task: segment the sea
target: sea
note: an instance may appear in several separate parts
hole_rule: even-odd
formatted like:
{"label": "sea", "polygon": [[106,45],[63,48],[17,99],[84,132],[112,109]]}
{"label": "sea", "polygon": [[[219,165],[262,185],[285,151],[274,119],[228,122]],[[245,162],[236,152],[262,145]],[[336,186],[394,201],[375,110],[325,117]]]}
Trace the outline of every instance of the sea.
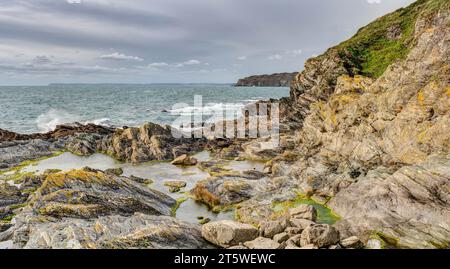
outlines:
{"label": "sea", "polygon": [[[0,86],[0,128],[21,133],[47,132],[53,130],[57,125],[76,122],[96,124],[115,127],[130,126],[139,126],[146,122],[151,122],[170,125],[181,113],[200,110],[212,112],[218,110],[239,110],[244,106],[259,100],[278,99],[289,95],[289,88],[257,87],[235,87],[230,84],[109,84],[52,84],[47,86]],[[194,105],[195,96],[203,101],[201,107]]]}

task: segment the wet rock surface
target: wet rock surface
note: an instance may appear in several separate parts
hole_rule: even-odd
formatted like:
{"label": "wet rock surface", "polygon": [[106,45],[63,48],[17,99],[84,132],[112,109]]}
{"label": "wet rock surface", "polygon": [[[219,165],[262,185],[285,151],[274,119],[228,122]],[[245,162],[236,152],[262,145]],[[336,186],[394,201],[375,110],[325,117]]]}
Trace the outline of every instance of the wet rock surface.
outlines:
{"label": "wet rock surface", "polygon": [[30,227],[26,234],[27,238],[26,243],[15,236],[15,246],[27,249],[46,249],[50,248],[55,249],[131,249],[181,249],[210,248],[209,244],[201,238],[199,226],[186,223],[171,217],[163,216],[154,216],[137,213],[129,217],[125,217],[120,215],[111,215],[88,220],[82,219],[67,219],[57,222],[38,223]]}
{"label": "wet rock surface", "polygon": [[20,134],[1,129],[0,130],[0,142],[11,141],[17,141],[34,140],[38,139],[43,140],[60,139],[58,138],[68,137],[83,133],[88,134],[97,134],[104,135],[109,134],[113,132],[113,128],[111,128],[93,124],[87,124],[85,125],[78,123],[67,125],[58,125],[53,131],[45,133],[27,134]]}
{"label": "wet rock surface", "polygon": [[[15,212],[14,222],[4,227],[0,233],[0,241],[13,240],[13,248],[210,248],[209,244],[200,237],[200,226],[186,223],[170,216],[176,201],[162,193],[146,188],[130,179],[114,174],[88,168],[78,170],[73,170],[66,172],[49,172],[39,176],[40,180],[35,180],[22,184],[21,188],[37,187],[19,211]],[[19,189],[10,186],[2,189],[2,193],[7,191],[16,193],[19,198],[21,193]],[[13,204],[23,202],[23,198],[8,202]],[[10,199],[16,196],[9,194]]]}
{"label": "wet rock surface", "polygon": [[[105,137],[97,147],[97,151],[105,152],[119,160],[135,163],[139,163],[156,160],[172,160],[181,155],[200,151],[204,146],[205,141],[191,139],[175,138],[172,133],[172,129],[168,126],[164,127],[153,123],[148,123],[138,128],[132,127],[124,129],[118,129],[112,134]],[[191,163],[194,161],[187,158]]]}
{"label": "wet rock surface", "polygon": [[198,161],[195,158],[191,157],[190,157],[186,154],[184,154],[174,159],[171,163],[174,165],[183,165],[187,166],[196,165]]}

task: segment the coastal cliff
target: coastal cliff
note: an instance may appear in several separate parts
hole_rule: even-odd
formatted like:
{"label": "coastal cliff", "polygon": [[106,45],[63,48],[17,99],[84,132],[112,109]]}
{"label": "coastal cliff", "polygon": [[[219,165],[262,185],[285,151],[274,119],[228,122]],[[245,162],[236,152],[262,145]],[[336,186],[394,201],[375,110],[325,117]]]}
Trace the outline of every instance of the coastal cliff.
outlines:
{"label": "coastal cliff", "polygon": [[291,82],[298,73],[276,73],[278,74],[264,75],[257,75],[244,78],[238,80],[238,82],[234,85],[237,87],[290,87]]}
{"label": "coastal cliff", "polygon": [[[281,102],[280,145],[275,147],[266,138],[250,139],[190,139],[178,140],[170,136],[168,128],[149,123],[139,128],[105,129],[93,126],[72,128],[60,127],[63,132],[26,136],[0,130],[0,165],[5,181],[13,180],[16,184],[0,183],[0,241],[11,240],[16,248],[208,248],[213,246],[238,249],[393,248],[450,248],[450,38],[450,3],[446,0],[419,0],[411,5],[380,18],[360,30],[350,39],[307,61],[304,70],[295,76],[290,88],[290,97],[268,102]],[[187,223],[174,217],[181,202],[150,188],[144,179],[122,175],[122,171],[103,171],[87,168],[69,171],[48,171],[42,175],[20,173],[20,162],[51,154],[58,150],[65,150],[85,156],[100,152],[119,160],[136,164],[156,160],[187,160],[180,164],[195,166],[209,176],[197,181],[186,199],[193,199],[206,205],[214,212],[234,211],[234,218],[200,225]],[[226,166],[233,162],[242,165],[242,160],[250,160],[263,166],[260,170],[235,171]],[[211,159],[198,161],[187,156],[203,150],[210,151]]]}
{"label": "coastal cliff", "polygon": [[[369,242],[382,246],[405,248],[448,248],[450,239],[450,196],[448,192],[450,185],[450,51],[449,2],[444,0],[420,0],[407,7],[380,18],[362,29],[352,38],[328,50],[322,55],[308,60],[303,71],[292,81],[290,97],[282,101],[286,125],[294,123],[290,137],[292,143],[285,144],[284,157],[276,158],[269,165],[273,177],[285,183],[286,189],[297,188],[300,194],[322,202],[342,218],[336,225],[343,235],[357,235]],[[259,214],[250,210],[267,198],[259,197],[242,207],[242,216]]]}

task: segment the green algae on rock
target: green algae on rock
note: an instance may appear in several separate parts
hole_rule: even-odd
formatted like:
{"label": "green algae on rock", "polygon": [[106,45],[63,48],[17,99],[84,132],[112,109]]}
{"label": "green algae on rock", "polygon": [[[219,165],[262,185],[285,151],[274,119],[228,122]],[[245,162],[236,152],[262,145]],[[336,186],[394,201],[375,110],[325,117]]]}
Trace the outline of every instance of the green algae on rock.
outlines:
{"label": "green algae on rock", "polygon": [[283,202],[275,203],[273,205],[273,210],[278,214],[282,215],[287,212],[290,208],[294,208],[300,205],[304,204],[313,206],[317,211],[317,222],[327,224],[333,224],[340,220],[340,217],[324,204],[318,202],[311,198],[307,198],[306,196],[299,194],[296,199]]}

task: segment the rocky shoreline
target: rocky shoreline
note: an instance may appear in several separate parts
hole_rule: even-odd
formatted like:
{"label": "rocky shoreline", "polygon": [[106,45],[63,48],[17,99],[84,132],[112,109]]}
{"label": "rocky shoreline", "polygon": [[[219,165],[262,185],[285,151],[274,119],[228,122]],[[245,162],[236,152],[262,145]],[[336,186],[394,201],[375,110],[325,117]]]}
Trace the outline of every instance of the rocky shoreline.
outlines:
{"label": "rocky shoreline", "polygon": [[[21,135],[0,129],[0,242],[10,241],[13,248],[215,248],[249,249],[430,248],[448,249],[450,240],[450,83],[450,29],[448,25],[450,7],[446,0],[420,0],[408,7],[387,15],[360,30],[353,38],[308,61],[303,72],[293,79],[290,98],[268,101],[280,103],[281,116],[280,145],[270,147],[267,138],[249,139],[174,139],[169,128],[150,123],[138,127],[112,129],[91,125],[60,126],[53,132],[45,134]],[[205,218],[195,224],[179,220],[174,216],[180,202],[148,186],[145,179],[122,175],[120,170],[99,170],[87,168],[64,171],[49,170],[42,174],[22,173],[19,169],[34,160],[51,156],[65,150],[82,157],[102,152],[119,161],[136,164],[152,161],[172,161],[173,165],[194,166],[209,175],[185,193],[192,199],[206,205],[214,212],[233,210],[234,219],[208,222]],[[259,161],[263,169],[237,171],[227,168],[227,159],[238,163],[247,160]],[[182,182],[172,180],[166,187],[176,193],[186,185]],[[211,151],[212,159],[196,160],[191,155],[202,151]],[[378,52],[382,44],[387,51]]]}

